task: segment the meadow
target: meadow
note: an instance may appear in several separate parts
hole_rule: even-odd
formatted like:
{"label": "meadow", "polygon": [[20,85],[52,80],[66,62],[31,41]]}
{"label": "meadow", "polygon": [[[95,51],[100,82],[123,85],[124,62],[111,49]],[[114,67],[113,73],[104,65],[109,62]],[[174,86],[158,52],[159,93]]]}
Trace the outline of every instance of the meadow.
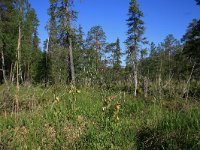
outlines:
{"label": "meadow", "polygon": [[[45,149],[95,149],[147,149],[152,150],[163,149],[172,150],[176,149],[187,150],[187,149],[196,150],[200,149],[200,105],[199,101],[178,99],[174,100],[158,100],[154,97],[150,97],[146,99],[141,96],[136,98],[131,94],[127,92],[110,90],[105,90],[97,87],[93,88],[85,87],[54,86],[46,88],[39,86],[28,85],[20,87],[19,93],[13,85],[8,88],[3,84],[0,88],[0,150],[13,149],[21,150],[24,149],[36,150]],[[16,109],[16,97],[19,101],[18,109]]]}

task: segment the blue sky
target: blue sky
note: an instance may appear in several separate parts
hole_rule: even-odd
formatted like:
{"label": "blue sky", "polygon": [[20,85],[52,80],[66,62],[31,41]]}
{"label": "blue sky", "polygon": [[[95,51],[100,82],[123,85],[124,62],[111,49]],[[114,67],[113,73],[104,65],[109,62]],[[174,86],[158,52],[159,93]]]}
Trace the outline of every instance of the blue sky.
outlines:
{"label": "blue sky", "polygon": [[[140,7],[144,14],[144,18],[143,19],[145,23],[145,29],[146,27],[145,36],[150,42],[154,42],[157,44],[163,41],[167,34],[174,34],[175,38],[180,39],[186,31],[186,29],[191,20],[195,18],[200,19],[200,6],[196,6],[195,0],[138,0]],[[106,33],[108,43],[109,42],[113,42],[119,37],[121,42],[122,50],[126,49],[123,43],[126,39],[126,35],[127,27],[126,22],[129,4],[129,0],[75,0],[75,10],[79,12],[77,24],[81,24],[86,34],[91,27],[97,25],[101,25]],[[43,45],[42,43],[48,36],[46,31],[44,27],[47,23],[49,18],[47,14],[47,10],[49,6],[48,0],[30,0],[31,5],[36,11],[40,24],[38,32],[41,40],[41,45]]]}

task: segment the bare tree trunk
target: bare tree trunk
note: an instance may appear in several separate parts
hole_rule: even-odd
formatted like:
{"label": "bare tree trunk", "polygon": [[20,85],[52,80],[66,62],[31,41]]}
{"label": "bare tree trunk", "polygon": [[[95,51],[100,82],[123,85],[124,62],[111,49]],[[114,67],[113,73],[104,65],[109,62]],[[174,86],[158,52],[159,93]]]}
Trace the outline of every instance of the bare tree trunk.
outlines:
{"label": "bare tree trunk", "polygon": [[13,70],[12,68],[11,80],[11,83],[14,83],[15,78],[15,74],[16,64],[17,62],[15,60],[15,63],[13,67],[12,66]]}
{"label": "bare tree trunk", "polygon": [[72,41],[70,37],[69,39],[69,52],[70,62],[70,66],[71,80],[72,85],[75,85],[75,72],[73,58],[72,44]]}
{"label": "bare tree trunk", "polygon": [[3,50],[2,48],[1,52],[1,56],[2,64],[2,68],[1,69],[3,74],[3,78],[6,85],[8,85],[7,82],[7,80],[5,70],[5,63]]}
{"label": "bare tree trunk", "polygon": [[137,57],[137,42],[135,39],[134,43],[134,47],[133,45],[132,49],[133,47],[131,56],[132,60],[133,70],[134,84],[134,96],[136,97],[137,96],[138,82],[138,72]]}
{"label": "bare tree trunk", "polygon": [[21,40],[21,21],[23,13],[22,6],[22,0],[20,0],[20,18],[18,31],[19,31],[18,39],[18,43],[16,55],[16,60],[17,58],[16,63],[16,70],[17,68],[16,73],[16,80],[17,84],[16,82],[17,93],[16,97],[15,112],[15,116],[17,120],[19,109],[19,94],[18,96],[19,92],[19,83],[20,67],[20,56]]}
{"label": "bare tree trunk", "polygon": [[[21,20],[19,23],[18,33],[19,31],[18,35],[19,33],[18,38],[18,43],[16,55],[16,60],[17,58],[16,63],[16,68],[17,66],[16,73],[16,80],[17,84],[16,82],[17,85],[16,85],[18,92],[19,90],[19,79],[20,65],[20,55],[21,41]],[[21,4],[22,6],[22,1],[20,0],[20,13],[22,16],[22,7]]]}
{"label": "bare tree trunk", "polygon": [[21,39],[20,41],[21,37],[21,28],[19,24],[19,33],[18,42],[17,51],[16,58],[17,56],[16,65],[16,84],[18,85],[16,85],[18,92],[19,90],[19,63],[20,55],[19,57],[20,53]]}
{"label": "bare tree trunk", "polygon": [[137,96],[138,82],[138,73],[137,68],[138,70],[137,65],[137,64],[136,60],[137,62],[136,58],[134,58],[133,63],[133,69],[134,83],[134,96],[136,97]]}
{"label": "bare tree trunk", "polygon": [[46,56],[45,60],[46,58],[45,62],[46,60],[45,65],[46,65],[45,68],[46,68],[45,75],[45,87],[47,87],[47,81],[48,83],[47,75],[47,71],[48,67],[47,69],[48,63],[47,65],[48,61],[48,57],[49,45],[49,36],[47,41],[46,48]]}

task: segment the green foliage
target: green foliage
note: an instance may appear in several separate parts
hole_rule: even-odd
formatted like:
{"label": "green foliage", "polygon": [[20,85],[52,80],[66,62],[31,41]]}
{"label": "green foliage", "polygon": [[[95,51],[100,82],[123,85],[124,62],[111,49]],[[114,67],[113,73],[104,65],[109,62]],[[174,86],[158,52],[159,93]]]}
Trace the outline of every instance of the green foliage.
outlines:
{"label": "green foliage", "polygon": [[109,56],[109,63],[115,71],[119,71],[120,67],[121,69],[121,62],[122,64],[121,59],[122,54],[120,46],[120,41],[118,37],[115,43],[111,43],[106,46],[106,51],[108,54],[109,52],[111,56]]}
{"label": "green foliage", "polygon": [[48,54],[45,52],[43,52],[40,57],[40,59],[37,64],[36,67],[37,67],[35,72],[37,73],[34,78],[34,82],[35,81],[38,83],[47,83],[52,82],[52,76],[51,72],[52,74],[51,68],[52,70],[51,65],[51,64]]}
{"label": "green foliage", "polygon": [[200,62],[199,57],[200,59],[199,51],[200,53],[200,37],[199,39],[200,33],[200,20],[194,19],[190,25],[189,24],[187,32],[184,36],[183,39],[185,42],[185,43],[183,51],[186,56],[193,59],[196,63],[199,63]]}
{"label": "green foliage", "polygon": [[74,61],[73,54],[76,48],[74,45],[77,43],[71,40],[74,39],[76,35],[75,30],[76,29],[72,27],[73,22],[76,20],[77,16],[77,12],[73,10],[73,0],[67,0],[69,1],[63,0],[60,1],[56,0],[54,1],[50,0],[50,7],[48,11],[48,13],[50,16],[50,20],[47,26],[47,28],[49,31],[49,36],[48,51],[50,54],[50,58],[52,65],[52,73],[50,74],[53,74],[52,78],[55,82],[56,83],[60,82],[68,83],[75,79],[74,66],[73,60]]}
{"label": "green foliage", "polygon": [[[145,28],[142,19],[143,15],[136,0],[131,0],[130,3],[127,23],[128,27],[126,44],[127,48],[126,54],[127,60],[123,63],[121,59],[122,55],[119,38],[111,43],[106,43],[106,34],[101,26],[94,26],[88,32],[86,40],[82,27],[75,28],[75,22],[78,14],[73,9],[73,0],[50,0],[50,6],[48,12],[50,18],[47,28],[49,37],[44,43],[45,52],[39,49],[39,39],[37,30],[39,22],[35,11],[27,1],[1,0],[0,5],[0,68],[0,79],[3,84],[2,72],[4,68],[9,84],[0,86],[0,149],[200,149],[199,123],[200,113],[200,106],[199,102],[200,92],[199,74],[200,70],[199,63],[199,51],[200,21],[196,19],[189,25],[186,33],[183,38],[183,45],[171,34],[167,35],[163,42],[157,45],[152,42],[149,49],[144,47],[147,42],[143,36]],[[16,89],[14,85],[16,78],[16,52],[20,25],[22,35],[20,49],[19,76],[21,84],[20,89]],[[73,65],[76,73],[76,86],[71,85]],[[132,96],[134,89],[137,94],[137,98]],[[20,1],[24,10],[20,11]],[[3,57],[6,61],[3,67]],[[126,67],[120,66],[126,62]]]}
{"label": "green foliage", "polygon": [[127,49],[128,47],[127,53],[128,57],[126,58],[128,59],[127,61],[130,66],[132,62],[133,61],[137,61],[138,51],[140,51],[140,49],[139,49],[141,45],[139,45],[145,42],[144,40],[146,40],[142,37],[144,33],[145,28],[144,27],[144,22],[142,20],[143,14],[139,8],[139,6],[137,2],[137,0],[131,0],[130,3],[129,10],[129,14],[128,12],[129,17],[127,21],[128,29],[127,33],[128,37],[126,41]]}
{"label": "green foliage", "polygon": [[[100,26],[93,26],[88,32],[86,39],[85,47],[84,60],[85,58],[84,72],[86,76],[86,82],[91,82],[94,84],[102,84],[103,76],[105,69],[106,64],[106,60],[104,59],[106,50],[106,37],[102,27]],[[89,80],[91,81],[88,81]]]}
{"label": "green foliage", "polygon": [[[145,127],[140,129],[137,134],[137,141],[138,149],[200,149],[199,136],[200,135],[198,131],[199,130],[199,126],[198,124],[199,120],[198,115],[199,117],[199,108],[195,108],[197,109],[191,110],[188,112],[173,113],[169,113],[164,119],[159,122],[157,126],[153,128]],[[190,128],[192,127],[193,129]]]}
{"label": "green foliage", "polygon": [[[199,149],[199,144],[199,120],[200,116],[199,111],[199,102],[191,102],[173,101],[169,102],[165,101],[156,101],[149,99],[145,101],[141,98],[136,99],[132,96],[124,92],[116,93],[111,91],[99,90],[92,88],[85,88],[81,89],[59,86],[53,86],[46,89],[39,87],[28,86],[26,87],[21,87],[19,93],[19,103],[20,110],[19,114],[15,117],[11,101],[15,100],[16,89],[11,86],[8,92],[4,87],[0,87],[1,104],[0,121],[0,145],[5,149],[22,149],[26,148],[31,149],[45,148],[52,149],[56,148],[85,149],[173,149],[186,149],[190,148]],[[71,101],[75,99],[72,108]],[[120,104],[119,108],[116,107]]]}
{"label": "green foliage", "polygon": [[1,8],[0,6],[1,11],[0,15],[1,29],[1,48],[4,53],[5,63],[6,75],[8,75],[11,68],[11,65],[14,65],[15,57],[15,52],[16,48],[17,38],[18,32],[17,34],[18,18],[18,12],[16,12],[16,11],[12,2],[13,1],[8,1],[5,0],[1,1]]}
{"label": "green foliage", "polygon": [[29,3],[24,1],[22,1],[22,5],[23,9],[22,16],[24,17],[20,17],[19,6],[19,2],[9,1],[1,1],[1,22],[1,36],[2,36],[1,40],[2,50],[4,53],[5,66],[5,70],[7,78],[11,80],[14,76],[15,79],[16,67],[16,54],[18,35],[18,27],[20,22],[22,35],[20,51],[20,69],[21,81],[31,81],[35,74],[33,72],[35,71],[35,67],[37,63],[37,54],[39,51],[39,40],[37,30],[39,23],[35,12],[33,8],[31,8]]}
{"label": "green foliage", "polygon": [[87,48],[93,50],[94,52],[94,56],[90,56],[95,58],[95,62],[94,62],[96,66],[96,70],[98,70],[100,66],[101,67],[99,63],[100,63],[105,52],[106,39],[105,32],[104,32],[102,27],[100,26],[95,26],[91,28],[87,35],[86,44]]}

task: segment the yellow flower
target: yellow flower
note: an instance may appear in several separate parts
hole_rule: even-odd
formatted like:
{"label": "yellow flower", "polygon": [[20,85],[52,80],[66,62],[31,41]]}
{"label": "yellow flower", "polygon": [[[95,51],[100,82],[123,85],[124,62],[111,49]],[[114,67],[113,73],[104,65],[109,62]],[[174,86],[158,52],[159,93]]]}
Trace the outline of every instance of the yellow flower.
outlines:
{"label": "yellow flower", "polygon": [[77,93],[81,93],[81,91],[79,90],[77,90]]}
{"label": "yellow flower", "polygon": [[56,102],[59,102],[59,100],[60,102],[59,97],[54,98],[56,99]]}
{"label": "yellow flower", "polygon": [[122,104],[116,104],[115,108],[118,110],[120,109],[121,105]]}

